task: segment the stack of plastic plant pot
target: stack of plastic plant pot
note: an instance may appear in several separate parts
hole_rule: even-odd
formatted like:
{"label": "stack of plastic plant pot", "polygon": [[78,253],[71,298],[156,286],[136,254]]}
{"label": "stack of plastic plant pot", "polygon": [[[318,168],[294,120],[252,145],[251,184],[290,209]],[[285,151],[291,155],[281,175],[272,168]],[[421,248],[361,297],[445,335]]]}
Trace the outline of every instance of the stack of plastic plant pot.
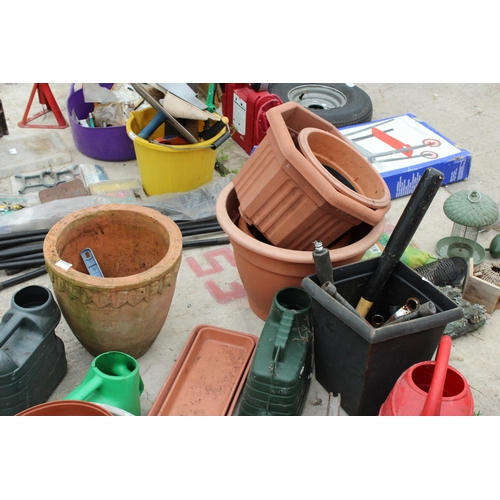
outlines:
{"label": "stack of plastic plant pot", "polygon": [[267,319],[275,292],[286,287],[299,286],[303,278],[315,272],[312,256],[314,241],[319,240],[329,249],[332,265],[342,265],[360,261],[367,250],[377,242],[385,229],[385,215],[390,207],[390,192],[384,180],[374,168],[332,124],[293,101],[271,108],[267,113],[269,128],[266,136],[245,163],[232,182],[221,193],[216,204],[216,213],[219,223],[228,236],[232,245],[239,274],[248,296],[248,301],[253,311],[262,319]]}
{"label": "stack of plastic plant pot", "polygon": [[378,224],[390,208],[390,193],[384,180],[364,156],[360,153],[330,124],[297,103],[290,102],[271,109],[267,113],[269,128],[266,136],[235,177],[233,182],[240,205],[240,214],[247,223],[256,227],[273,245],[295,250],[309,250],[311,241],[319,239],[327,246],[345,233],[351,228],[364,222],[373,227]]}

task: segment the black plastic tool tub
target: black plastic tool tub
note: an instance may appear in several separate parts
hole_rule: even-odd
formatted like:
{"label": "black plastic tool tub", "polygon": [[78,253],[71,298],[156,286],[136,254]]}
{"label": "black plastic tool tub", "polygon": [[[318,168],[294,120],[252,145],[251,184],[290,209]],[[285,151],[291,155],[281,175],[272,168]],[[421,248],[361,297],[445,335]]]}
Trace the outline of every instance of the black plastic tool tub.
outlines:
{"label": "black plastic tool tub", "polygon": [[[375,301],[366,320],[351,311],[320,288],[315,274],[304,278],[301,285],[312,297],[316,380],[329,392],[341,396],[342,406],[349,415],[377,415],[381,406],[401,374],[414,364],[431,359],[447,324],[463,317],[463,310],[434,286],[400,261]],[[377,266],[379,257],[340,267],[334,269],[334,281],[338,291],[354,308],[357,304],[367,283]],[[433,301],[437,310],[436,314],[376,328],[370,325],[372,316],[378,314],[387,320],[395,307],[401,307],[409,297],[417,297],[421,303]]]}

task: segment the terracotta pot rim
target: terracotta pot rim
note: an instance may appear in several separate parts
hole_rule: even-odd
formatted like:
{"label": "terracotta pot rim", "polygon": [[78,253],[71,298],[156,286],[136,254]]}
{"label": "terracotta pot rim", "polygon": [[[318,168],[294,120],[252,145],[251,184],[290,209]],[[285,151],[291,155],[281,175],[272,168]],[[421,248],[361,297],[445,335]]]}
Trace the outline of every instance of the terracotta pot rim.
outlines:
{"label": "terracotta pot rim", "polygon": [[[273,259],[279,259],[290,263],[303,264],[315,264],[312,255],[312,251],[306,251],[292,250],[271,245],[264,243],[245,234],[231,219],[227,211],[227,201],[230,194],[235,188],[231,181],[221,192],[216,203],[216,215],[219,223],[224,231],[228,235],[229,239],[257,254]],[[330,250],[331,261],[344,260],[364,252],[367,246],[362,243],[374,232],[377,232],[385,227],[385,217],[382,217],[378,224],[372,228],[368,234],[359,240],[345,247]]]}
{"label": "terracotta pot rim", "polygon": [[[58,401],[47,402],[28,408],[17,414],[17,416],[44,416],[39,414],[39,412],[48,409],[53,409],[57,410],[61,408],[79,408],[85,411],[85,416],[90,416],[89,413],[93,414],[93,416],[114,416],[111,412],[105,408],[95,403],[91,402],[76,400],[56,400]],[[55,415],[53,416],[64,416],[66,415]]]}
{"label": "terracotta pot rim", "polygon": [[[91,290],[128,290],[156,282],[162,276],[169,273],[173,264],[182,256],[182,233],[174,221],[156,210],[138,205],[124,204],[105,204],[85,208],[64,217],[51,228],[45,238],[43,248],[44,258],[48,271],[62,277],[68,281],[75,282]],[[128,276],[108,278],[95,277],[75,270],[72,267],[66,270],[56,265],[61,259],[56,249],[56,244],[58,236],[75,225],[84,218],[89,218],[97,214],[111,211],[139,213],[156,221],[170,235],[170,242],[168,250],[164,257],[154,266],[142,272]],[[164,268],[164,272],[159,273],[159,268]],[[135,277],[131,283],[131,276]]]}
{"label": "terracotta pot rim", "polygon": [[[385,182],[380,175],[368,160],[364,157],[350,144],[345,140],[343,140],[328,132],[314,127],[307,127],[300,131],[298,135],[298,141],[300,150],[304,156],[319,172],[324,179],[336,189],[346,196],[372,209],[385,208],[389,205],[391,199],[389,190]],[[376,199],[354,191],[332,176],[328,172],[319,161],[309,145],[309,137],[313,135],[317,135],[324,136],[325,140],[336,142],[351,151],[365,166],[373,175],[373,181],[380,183],[381,196]],[[343,169],[335,163],[334,164],[341,174]]]}

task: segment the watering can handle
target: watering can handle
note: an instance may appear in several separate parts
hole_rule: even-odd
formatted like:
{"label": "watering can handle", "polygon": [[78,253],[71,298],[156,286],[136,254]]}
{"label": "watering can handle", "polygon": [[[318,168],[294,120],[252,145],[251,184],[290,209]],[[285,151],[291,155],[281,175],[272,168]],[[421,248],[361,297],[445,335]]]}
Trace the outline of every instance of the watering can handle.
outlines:
{"label": "watering can handle", "polygon": [[273,358],[275,361],[275,363],[282,360],[285,347],[291,330],[295,314],[291,311],[283,311],[283,315],[281,319],[276,337],[274,346],[273,351]]}
{"label": "watering can handle", "polygon": [[436,356],[436,360],[430,388],[421,414],[423,416],[440,416],[441,405],[446,377],[448,369],[448,363],[450,355],[452,343],[450,336],[446,335],[442,335]]}
{"label": "watering can handle", "polygon": [[19,323],[20,323],[21,319],[19,316],[14,314],[6,322],[1,324],[0,333],[0,347],[2,347],[7,340],[11,337],[16,330]]}
{"label": "watering can handle", "polygon": [[[2,347],[7,340],[16,332],[21,319],[18,315],[12,315],[6,322],[1,324],[0,335],[0,347]],[[0,376],[9,373],[13,371],[19,367],[18,363],[14,361],[11,357],[7,352],[2,350],[0,353]]]}

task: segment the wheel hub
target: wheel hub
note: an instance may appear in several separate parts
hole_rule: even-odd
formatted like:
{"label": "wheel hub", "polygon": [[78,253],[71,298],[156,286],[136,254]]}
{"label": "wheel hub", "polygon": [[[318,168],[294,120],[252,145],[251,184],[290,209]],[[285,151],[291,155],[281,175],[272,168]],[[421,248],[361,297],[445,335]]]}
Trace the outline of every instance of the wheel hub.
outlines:
{"label": "wheel hub", "polygon": [[309,109],[326,109],[324,110],[339,108],[345,105],[347,101],[346,95],[334,88],[321,85],[306,84],[295,87],[288,92],[288,100],[296,102]]}

